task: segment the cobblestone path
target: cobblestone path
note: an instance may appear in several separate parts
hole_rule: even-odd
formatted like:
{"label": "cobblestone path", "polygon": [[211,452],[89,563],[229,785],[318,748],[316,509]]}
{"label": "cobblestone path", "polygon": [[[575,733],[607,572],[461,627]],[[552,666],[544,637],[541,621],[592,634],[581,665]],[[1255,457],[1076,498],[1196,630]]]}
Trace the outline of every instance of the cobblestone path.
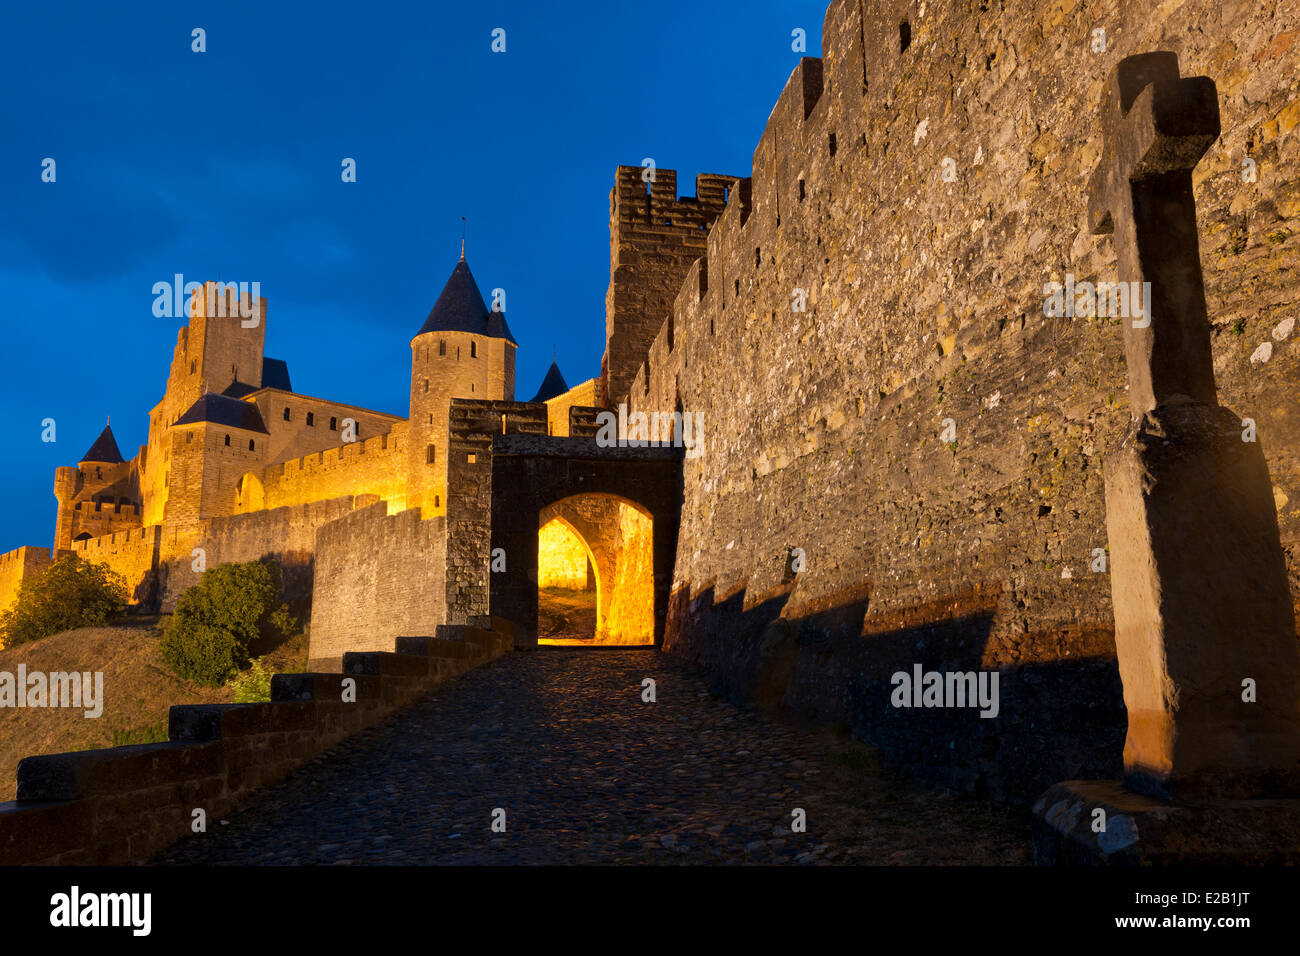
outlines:
{"label": "cobblestone path", "polygon": [[[267,790],[224,825],[211,820],[208,834],[191,836],[153,861],[172,864],[402,864],[689,863],[1028,864],[1028,814],[994,810],[982,802],[952,798],[878,769],[870,750],[848,737],[743,710],[709,695],[704,679],[679,662],[656,651],[554,647],[508,656],[463,675],[389,720],[350,739]],[[792,809],[806,811],[806,833],[791,832]],[[505,809],[507,832],[491,832],[493,809]],[[642,679],[656,680],[656,702],[642,702]]]}

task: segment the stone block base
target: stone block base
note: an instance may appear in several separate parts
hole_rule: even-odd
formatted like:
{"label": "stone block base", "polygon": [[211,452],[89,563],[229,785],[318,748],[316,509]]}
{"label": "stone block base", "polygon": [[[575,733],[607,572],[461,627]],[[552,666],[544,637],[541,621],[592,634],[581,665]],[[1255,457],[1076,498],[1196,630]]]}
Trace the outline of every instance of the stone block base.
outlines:
{"label": "stone block base", "polygon": [[[1300,864],[1300,799],[1208,800],[1189,802],[1163,802],[1128,791],[1117,781],[1069,781],[1053,786],[1034,804],[1033,843],[1037,865],[1231,865]],[[1105,810],[1106,832],[1093,832],[1096,809]]]}

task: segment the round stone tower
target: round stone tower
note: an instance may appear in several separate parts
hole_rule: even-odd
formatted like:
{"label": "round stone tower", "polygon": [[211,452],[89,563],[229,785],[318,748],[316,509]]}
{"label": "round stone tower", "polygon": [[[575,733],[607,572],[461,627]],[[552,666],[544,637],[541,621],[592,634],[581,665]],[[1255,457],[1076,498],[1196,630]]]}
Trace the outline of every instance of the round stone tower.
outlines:
{"label": "round stone tower", "polygon": [[425,518],[445,512],[449,409],[452,398],[514,401],[515,342],[495,295],[492,309],[487,306],[468,266],[463,253],[419,332],[412,340],[409,458],[406,507],[420,507]]}

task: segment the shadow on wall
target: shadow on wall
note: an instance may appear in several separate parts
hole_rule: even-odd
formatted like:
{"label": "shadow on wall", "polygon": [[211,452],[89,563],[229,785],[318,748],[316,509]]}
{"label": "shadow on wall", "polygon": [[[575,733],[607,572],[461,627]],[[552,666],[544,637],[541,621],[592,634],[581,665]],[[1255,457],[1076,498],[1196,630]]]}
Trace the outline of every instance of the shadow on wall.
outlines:
{"label": "shadow on wall", "polygon": [[745,587],[716,600],[712,584],[690,599],[688,587],[675,591],[670,601],[665,649],[705,668],[712,676],[711,691],[740,705],[783,709],[800,718],[844,725],[857,737],[877,748],[886,764],[936,786],[1005,803],[1028,804],[1057,781],[1118,776],[1127,721],[1116,659],[1099,657],[1025,664],[998,670],[998,715],[982,718],[979,707],[894,707],[895,673],[911,675],[916,664],[925,672],[980,672],[995,617],[993,606],[976,607],[958,616],[939,616],[882,633],[862,634],[869,600],[860,597],[789,617],[783,616],[792,590],[788,586],[745,610]]}

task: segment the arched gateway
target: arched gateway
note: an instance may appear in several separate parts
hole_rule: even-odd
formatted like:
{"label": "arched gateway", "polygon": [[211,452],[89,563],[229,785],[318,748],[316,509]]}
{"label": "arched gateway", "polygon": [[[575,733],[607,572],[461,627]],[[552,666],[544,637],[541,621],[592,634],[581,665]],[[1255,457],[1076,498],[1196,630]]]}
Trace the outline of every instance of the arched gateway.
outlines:
{"label": "arched gateway", "polygon": [[[569,437],[548,437],[545,406],[508,402],[457,400],[451,406],[447,496],[447,622],[466,623],[490,614],[515,622],[518,647],[537,644],[538,590],[538,535],[544,513],[549,516],[581,497],[608,496],[650,519],[649,557],[652,583],[624,603],[651,603],[653,644],[662,643],[675,555],[681,496],[681,447],[605,448],[596,445],[594,428],[584,428],[581,420],[595,410],[572,409]],[[595,527],[582,533],[588,543],[613,529]],[[618,601],[603,596],[610,618]]]}

